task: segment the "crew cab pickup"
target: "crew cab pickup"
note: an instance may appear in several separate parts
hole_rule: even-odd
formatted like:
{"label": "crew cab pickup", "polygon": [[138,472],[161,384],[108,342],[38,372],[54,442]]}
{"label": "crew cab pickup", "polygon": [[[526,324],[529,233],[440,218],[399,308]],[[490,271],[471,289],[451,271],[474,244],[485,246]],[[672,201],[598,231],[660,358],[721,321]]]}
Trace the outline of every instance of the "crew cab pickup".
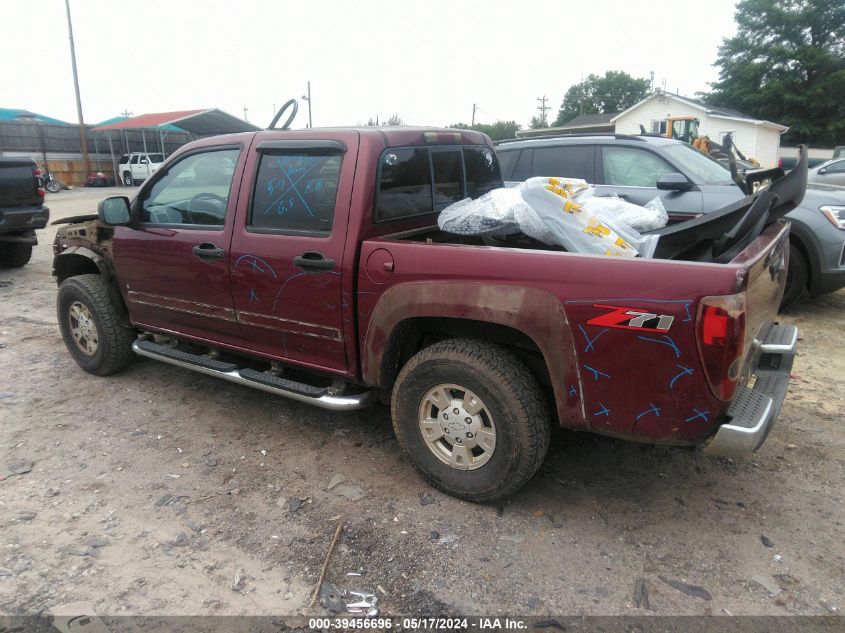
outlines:
{"label": "crew cab pickup", "polygon": [[45,195],[41,171],[32,158],[0,157],[0,267],[22,267],[30,260],[33,246],[37,244],[35,230],[44,228],[49,218],[49,209],[43,204]]}
{"label": "crew cab pickup", "polygon": [[654,259],[590,256],[530,243],[488,247],[481,238],[447,234],[437,229],[437,213],[453,202],[503,186],[491,140],[479,132],[404,127],[259,132],[202,139],[180,148],[134,196],[102,200],[98,212],[61,228],[54,243],[59,323],[68,351],[85,371],[104,376],[124,368],[136,354],[332,410],[349,411],[389,397],[396,436],[413,464],[432,485],[461,498],[482,503],[510,496],[529,480],[545,459],[552,424],[650,443],[702,446],[713,455],[742,456],[758,448],[771,428],[785,395],[797,337],[796,328],[773,322],[785,283],[789,227],[780,217],[794,207],[806,181],[806,164],[779,183],[723,210],[663,230]]}

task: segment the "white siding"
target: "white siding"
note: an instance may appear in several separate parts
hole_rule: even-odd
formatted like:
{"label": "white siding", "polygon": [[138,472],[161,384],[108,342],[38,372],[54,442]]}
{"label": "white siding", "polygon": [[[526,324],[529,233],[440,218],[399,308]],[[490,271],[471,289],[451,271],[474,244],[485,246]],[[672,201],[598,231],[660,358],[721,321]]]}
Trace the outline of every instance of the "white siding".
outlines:
{"label": "white siding", "polygon": [[711,116],[701,109],[674,99],[667,95],[656,95],[616,120],[615,132],[627,134],[639,134],[641,123],[647,132],[651,132],[651,121],[656,120],[664,120],[669,117],[677,117],[694,116],[700,120],[699,133],[710,137],[715,142],[721,142],[725,133],[732,132],[735,145],[746,157],[755,159],[764,167],[773,167],[777,164],[780,135],[778,131],[770,127],[757,124],[753,121],[747,121]]}
{"label": "white siding", "polygon": [[779,131],[767,126],[757,125],[757,135],[756,154],[754,154],[754,158],[759,161],[762,167],[773,167],[777,166],[779,154],[780,138],[781,135]]}
{"label": "white siding", "polygon": [[646,128],[646,132],[651,132],[651,120],[664,120],[670,116],[694,116],[701,119],[705,112],[699,109],[681,102],[676,101],[666,96],[655,96],[616,120],[616,132],[626,134],[640,134],[639,124],[641,124]]}

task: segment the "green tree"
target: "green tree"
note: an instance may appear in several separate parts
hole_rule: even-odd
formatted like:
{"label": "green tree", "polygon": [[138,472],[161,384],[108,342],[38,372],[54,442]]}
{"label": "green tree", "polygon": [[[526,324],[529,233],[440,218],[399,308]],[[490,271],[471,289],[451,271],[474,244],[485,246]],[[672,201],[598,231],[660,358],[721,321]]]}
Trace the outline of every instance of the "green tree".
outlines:
{"label": "green tree", "polygon": [[570,87],[566,92],[554,125],[562,125],[581,114],[591,114],[617,112],[627,109],[646,97],[650,90],[650,80],[635,78],[623,71],[607,71],[603,77],[592,74],[581,82]]}
{"label": "green tree", "polygon": [[541,117],[535,116],[531,118],[529,126],[531,129],[535,129],[548,128],[549,126],[548,122]]}
{"label": "green tree", "polygon": [[720,70],[719,80],[712,85],[712,93],[701,95],[712,105],[733,108],[756,117],[791,126],[785,141],[830,146],[845,143],[845,4],[840,0],[741,0],[736,7],[737,35],[722,41],[715,66]]}
{"label": "green tree", "polygon": [[387,124],[389,126],[400,126],[404,125],[404,122],[398,114],[394,114],[388,119]]}
{"label": "green tree", "polygon": [[520,130],[520,125],[515,121],[503,121],[499,120],[492,124],[481,124],[477,123],[472,126],[465,123],[459,123],[448,126],[451,128],[473,130],[482,132],[488,135],[493,141],[505,139],[514,138],[517,130]]}

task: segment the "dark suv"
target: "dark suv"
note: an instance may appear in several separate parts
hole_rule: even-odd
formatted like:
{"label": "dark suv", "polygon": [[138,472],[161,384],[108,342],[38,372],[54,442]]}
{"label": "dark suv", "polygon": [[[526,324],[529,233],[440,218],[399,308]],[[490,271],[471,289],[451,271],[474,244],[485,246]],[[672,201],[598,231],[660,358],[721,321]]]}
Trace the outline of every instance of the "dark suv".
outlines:
{"label": "dark suv", "polygon": [[[721,164],[679,141],[653,136],[634,136],[617,134],[553,137],[499,142],[496,148],[504,181],[518,182],[534,176],[556,176],[581,178],[594,185],[599,196],[617,195],[635,204],[643,205],[656,196],[660,196],[672,223],[714,211],[742,198],[746,194],[732,181],[730,171]],[[800,206],[786,216],[792,221],[789,274],[782,307],[793,305],[807,293],[814,296],[834,291],[845,286],[845,190],[811,184]]]}

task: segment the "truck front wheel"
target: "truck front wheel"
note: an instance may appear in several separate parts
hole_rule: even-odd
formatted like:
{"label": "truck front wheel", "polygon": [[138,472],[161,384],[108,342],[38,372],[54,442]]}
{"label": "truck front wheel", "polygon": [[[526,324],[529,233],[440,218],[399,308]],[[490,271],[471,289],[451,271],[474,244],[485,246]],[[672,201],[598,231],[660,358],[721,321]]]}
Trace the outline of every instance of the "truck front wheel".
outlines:
{"label": "truck front wheel", "polygon": [[118,311],[110,299],[108,288],[99,275],[89,274],[67,278],[59,287],[57,303],[57,316],[63,339],[71,355],[80,367],[90,373],[102,376],[112,374],[126,367],[133,358],[131,346],[135,336],[134,331],[121,325]]}
{"label": "truck front wheel", "polygon": [[21,267],[29,262],[32,254],[32,245],[27,243],[13,243],[8,243],[0,244],[0,266],[11,268]]}
{"label": "truck front wheel", "polygon": [[539,386],[525,365],[507,349],[489,342],[467,339],[451,339],[434,344],[413,356],[400,372],[394,387],[391,406],[394,430],[401,445],[415,468],[434,486],[450,495],[473,502],[494,502],[514,494],[536,473],[545,458],[550,438],[549,415]]}

